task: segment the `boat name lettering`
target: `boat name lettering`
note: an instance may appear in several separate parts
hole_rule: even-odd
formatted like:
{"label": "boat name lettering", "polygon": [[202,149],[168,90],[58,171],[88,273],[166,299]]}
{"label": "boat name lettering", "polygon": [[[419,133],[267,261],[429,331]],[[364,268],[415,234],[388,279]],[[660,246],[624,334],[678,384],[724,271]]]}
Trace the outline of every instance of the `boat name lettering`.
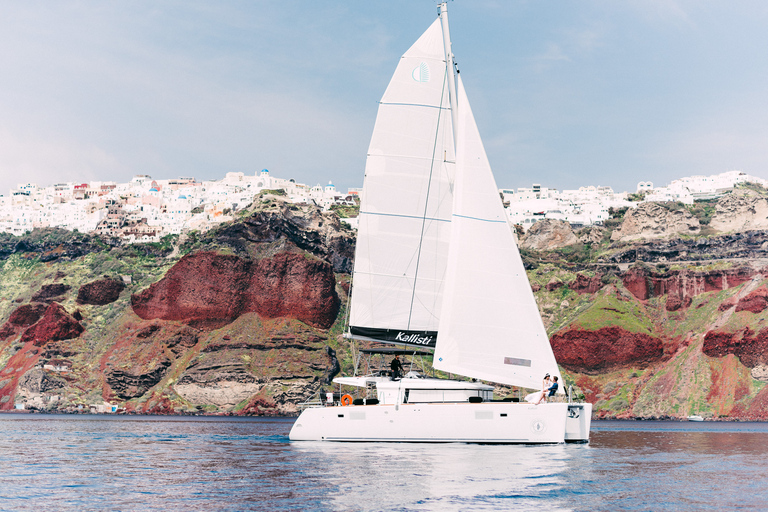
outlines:
{"label": "boat name lettering", "polygon": [[407,343],[423,345],[427,345],[431,344],[433,340],[433,336],[425,336],[421,337],[417,334],[409,334],[402,332],[398,332],[397,336],[395,337],[396,341]]}

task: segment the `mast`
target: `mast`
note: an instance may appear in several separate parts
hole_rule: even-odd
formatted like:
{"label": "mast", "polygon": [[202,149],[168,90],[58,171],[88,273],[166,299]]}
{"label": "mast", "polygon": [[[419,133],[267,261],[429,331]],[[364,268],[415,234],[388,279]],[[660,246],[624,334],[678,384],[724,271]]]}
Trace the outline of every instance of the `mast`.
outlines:
{"label": "mast", "polygon": [[457,91],[454,70],[454,63],[451,45],[446,2],[442,2],[439,7],[438,15],[441,20],[447,74],[448,78],[448,84],[451,112],[451,117],[453,129],[454,147],[456,143],[457,109]]}

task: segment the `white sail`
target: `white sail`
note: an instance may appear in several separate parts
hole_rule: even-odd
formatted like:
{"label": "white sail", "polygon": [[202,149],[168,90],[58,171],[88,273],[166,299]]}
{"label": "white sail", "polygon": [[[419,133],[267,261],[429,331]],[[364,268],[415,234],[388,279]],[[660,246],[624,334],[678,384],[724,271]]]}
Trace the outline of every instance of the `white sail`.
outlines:
{"label": "white sail", "polygon": [[450,253],[439,334],[433,365],[440,370],[499,383],[537,389],[541,384],[544,374],[557,375],[561,385],[562,380],[516,244],[505,214],[496,184],[462,84],[459,79],[456,176]]}
{"label": "white sail", "polygon": [[433,346],[438,325],[450,232],[454,151],[441,24],[437,19],[403,56],[381,101],[368,154],[359,221],[349,324],[352,335],[358,338]]}

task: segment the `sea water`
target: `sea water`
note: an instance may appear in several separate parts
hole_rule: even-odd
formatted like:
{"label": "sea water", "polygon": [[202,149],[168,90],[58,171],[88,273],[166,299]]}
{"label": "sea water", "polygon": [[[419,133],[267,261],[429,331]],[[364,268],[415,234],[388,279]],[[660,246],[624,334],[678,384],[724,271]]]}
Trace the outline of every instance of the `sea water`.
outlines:
{"label": "sea water", "polygon": [[765,472],[768,449],[768,423],[594,422],[590,444],[535,446],[291,442],[286,438],[294,419],[69,415],[28,415],[0,414],[0,510],[284,510],[319,511],[574,510],[706,510],[765,509],[768,505],[768,477]]}

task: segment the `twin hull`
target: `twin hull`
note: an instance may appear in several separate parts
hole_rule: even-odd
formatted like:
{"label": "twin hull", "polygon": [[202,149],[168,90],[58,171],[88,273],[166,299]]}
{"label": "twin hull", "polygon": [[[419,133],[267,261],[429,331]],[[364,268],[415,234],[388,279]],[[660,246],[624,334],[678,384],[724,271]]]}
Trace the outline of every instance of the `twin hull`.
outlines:
{"label": "twin hull", "polygon": [[479,403],[439,403],[321,407],[308,408],[301,413],[291,430],[289,437],[292,441],[425,442],[507,443],[543,443],[588,442],[592,404],[549,403],[537,405],[525,403],[495,402]]}

